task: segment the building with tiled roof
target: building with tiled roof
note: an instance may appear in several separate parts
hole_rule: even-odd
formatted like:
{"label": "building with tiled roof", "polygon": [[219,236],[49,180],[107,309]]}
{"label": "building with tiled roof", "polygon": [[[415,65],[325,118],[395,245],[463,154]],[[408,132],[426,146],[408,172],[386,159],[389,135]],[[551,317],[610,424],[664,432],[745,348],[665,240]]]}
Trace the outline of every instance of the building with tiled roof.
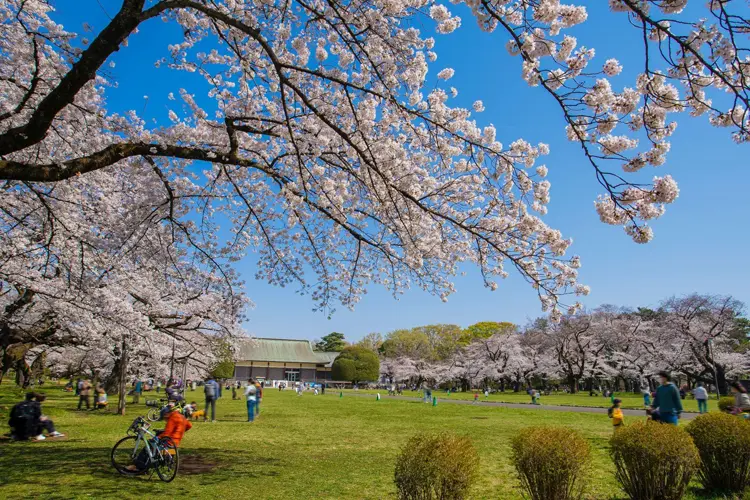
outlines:
{"label": "building with tiled roof", "polygon": [[292,382],[320,382],[331,381],[331,367],[339,352],[318,352],[313,350],[311,343],[307,340],[264,338],[253,338],[242,342],[236,355],[235,372],[235,380],[246,380],[251,377],[267,383],[273,383],[281,381]]}

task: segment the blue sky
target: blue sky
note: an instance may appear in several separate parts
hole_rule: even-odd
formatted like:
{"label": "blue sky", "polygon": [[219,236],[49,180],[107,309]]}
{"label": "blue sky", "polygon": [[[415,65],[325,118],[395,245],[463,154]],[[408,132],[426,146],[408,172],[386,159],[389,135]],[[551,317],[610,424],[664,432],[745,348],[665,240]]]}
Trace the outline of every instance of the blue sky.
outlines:
{"label": "blue sky", "polygon": [[[495,124],[499,141],[508,144],[517,138],[550,144],[551,153],[543,162],[549,167],[552,199],[546,221],[574,240],[571,252],[582,256],[581,281],[593,289],[584,302],[589,307],[607,303],[629,306],[654,305],[666,297],[694,292],[728,294],[750,304],[750,268],[744,258],[750,246],[750,208],[747,191],[750,186],[750,145],[735,145],[726,130],[710,127],[705,119],[681,116],[666,165],[645,171],[645,179],[669,173],[676,179],[682,192],[663,218],[653,223],[656,238],[646,246],[632,243],[621,228],[600,224],[592,203],[601,189],[578,146],[566,140],[563,120],[547,94],[526,85],[520,78],[520,61],[507,55],[503,35],[482,33],[467,12],[449,4],[449,9],[463,16],[463,25],[454,34],[437,37],[438,61],[429,69],[432,82],[439,70],[451,66],[457,73],[449,83],[460,91],[453,104],[469,107],[476,98],[484,100],[486,111],[477,117],[480,124]],[[245,327],[254,336],[314,339],[332,331],[342,331],[350,341],[366,334],[433,323],[453,323],[465,326],[478,321],[494,320],[521,323],[542,313],[534,291],[514,274],[494,292],[487,290],[472,267],[456,280],[457,292],[445,303],[421,290],[411,290],[397,300],[376,285],[371,287],[354,312],[339,308],[330,319],[314,309],[310,298],[254,280],[255,262],[251,256],[237,265],[247,282],[247,293],[256,305]],[[143,109],[143,95],[149,96],[145,117],[161,122],[167,118],[166,96],[186,85],[184,75],[152,67],[179,33],[158,20],[151,20],[113,58],[117,66],[109,71],[119,85],[108,94],[112,110]],[[589,2],[589,21],[575,31],[580,45],[596,47],[595,66],[614,56],[619,59],[626,69],[614,84],[631,85],[634,73],[642,64],[637,32],[628,26],[626,16],[607,13],[606,1]],[[99,30],[107,20],[101,8],[113,15],[119,6],[117,1],[59,0],[56,18],[70,31],[81,32],[84,20]]]}

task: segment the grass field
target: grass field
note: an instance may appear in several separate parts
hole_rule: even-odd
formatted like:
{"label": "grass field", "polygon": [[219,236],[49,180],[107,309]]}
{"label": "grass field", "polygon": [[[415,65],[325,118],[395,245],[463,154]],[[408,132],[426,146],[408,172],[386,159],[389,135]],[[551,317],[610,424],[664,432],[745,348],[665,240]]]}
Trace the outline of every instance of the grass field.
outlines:
{"label": "grass field", "polygon": [[[217,402],[219,423],[196,423],[180,445],[184,466],[174,483],[165,484],[156,479],[120,477],[109,464],[109,451],[136,415],[145,413],[145,405],[130,406],[125,418],[110,413],[76,412],[75,397],[49,385],[44,409],[67,438],[23,443],[0,441],[0,498],[149,498],[153,497],[287,499],[376,499],[396,497],[392,481],[394,460],[399,449],[411,435],[419,431],[454,432],[470,436],[479,452],[482,472],[471,498],[521,499],[509,456],[509,441],[518,429],[530,425],[549,424],[570,426],[580,430],[592,445],[593,458],[588,499],[624,499],[613,478],[613,467],[608,455],[608,439],[612,431],[608,419],[602,415],[445,404],[435,407],[416,402],[339,396],[331,391],[324,397],[266,390],[260,418],[253,425],[245,422],[244,402],[225,397]],[[8,384],[0,387],[0,434],[7,432],[7,412],[22,394]],[[693,488],[688,499],[707,498]],[[188,393],[188,399],[200,400],[201,392]]]}
{"label": "grass field", "polygon": [[[542,396],[540,400],[541,404],[584,407],[607,407],[611,406],[610,398],[601,396],[590,396],[585,392],[575,394],[555,393],[548,396]],[[531,397],[524,392],[515,393],[511,391],[491,393],[486,399],[483,393],[479,393],[479,401],[485,401],[511,403],[531,403]],[[615,397],[621,399],[623,408],[634,409],[644,409],[643,397],[637,394],[629,393],[616,393]],[[440,399],[449,399],[472,400],[474,392],[454,392],[449,395],[443,390],[435,390],[432,394]],[[688,397],[683,402],[684,410],[690,412],[698,412],[698,406],[696,401]],[[344,389],[343,393],[357,393],[374,394],[379,392],[382,396],[387,394],[387,390],[360,390]],[[718,410],[715,394],[708,402],[709,410]],[[412,397],[422,397],[422,392],[416,391],[404,391],[402,395]]]}

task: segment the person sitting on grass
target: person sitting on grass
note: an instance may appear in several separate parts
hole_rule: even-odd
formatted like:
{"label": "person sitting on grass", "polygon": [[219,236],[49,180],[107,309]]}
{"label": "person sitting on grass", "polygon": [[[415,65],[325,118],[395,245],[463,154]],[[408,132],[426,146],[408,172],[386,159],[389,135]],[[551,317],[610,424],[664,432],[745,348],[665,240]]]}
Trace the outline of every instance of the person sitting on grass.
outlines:
{"label": "person sitting on grass", "polygon": [[616,430],[624,425],[624,417],[623,412],[621,408],[621,400],[616,398],[613,401],[613,406],[608,409],[608,415],[612,420],[613,429]]}
{"label": "person sitting on grass", "polygon": [[26,394],[24,401],[20,402],[13,406],[10,412],[10,418],[8,422],[11,438],[18,441],[25,441],[33,437],[38,437],[38,422],[41,415],[41,410],[39,406],[34,404],[35,395],[32,391]]}
{"label": "person sitting on grass", "polygon": [[158,432],[157,435],[161,438],[170,438],[178,448],[185,433],[192,428],[192,424],[190,422],[179,410],[179,408],[173,407],[169,414],[165,428],[162,432]]}
{"label": "person sitting on grass", "polygon": [[175,386],[174,382],[169,382],[165,390],[167,397],[168,401],[178,402],[184,399],[180,392]]}
{"label": "person sitting on grass", "polygon": [[[169,414],[165,428],[156,432],[157,437],[163,440],[170,439],[174,444],[174,446],[178,448],[185,433],[191,429],[192,425],[188,419],[173,405]],[[144,471],[149,462],[148,453],[144,447],[133,461],[134,463],[124,468],[131,472],[139,472]]]}
{"label": "person sitting on grass", "polygon": [[205,415],[205,410],[198,410],[197,408],[197,404],[194,400],[190,405],[192,409],[189,416],[193,420],[198,420],[199,418],[203,418]]}
{"label": "person sitting on grass", "polygon": [[47,437],[64,437],[65,435],[55,430],[53,421],[47,416],[42,414],[41,404],[46,400],[46,395],[38,392],[35,396],[35,400],[30,403],[36,406],[39,416],[37,422],[37,427],[36,431],[37,435],[36,440],[41,440],[45,439],[43,432],[47,431]]}
{"label": "person sitting on grass", "polygon": [[744,386],[739,382],[735,382],[731,384],[731,391],[734,397],[735,402],[732,408],[731,413],[736,415],[745,412],[750,412],[750,398]]}

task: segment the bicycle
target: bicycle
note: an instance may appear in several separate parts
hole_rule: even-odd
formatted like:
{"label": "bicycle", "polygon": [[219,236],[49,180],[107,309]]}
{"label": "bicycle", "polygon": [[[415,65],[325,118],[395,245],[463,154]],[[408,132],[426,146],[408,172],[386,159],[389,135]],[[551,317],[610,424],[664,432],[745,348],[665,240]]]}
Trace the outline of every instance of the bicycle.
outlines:
{"label": "bicycle", "polygon": [[138,416],[127,430],[128,435],[117,442],[111,452],[111,462],[114,468],[121,474],[127,476],[133,476],[156,472],[160,479],[165,482],[171,482],[176,477],[179,466],[179,455],[177,447],[170,438],[161,438],[149,429],[150,425],[143,417]]}
{"label": "bicycle", "polygon": [[[154,422],[160,421],[162,419],[162,415],[165,409],[168,408],[170,400],[166,399],[161,399],[159,400],[147,400],[145,405],[152,407],[148,412],[146,417],[149,421]],[[178,408],[182,412],[186,403],[184,399],[180,400],[181,401],[174,402],[174,407]]]}

